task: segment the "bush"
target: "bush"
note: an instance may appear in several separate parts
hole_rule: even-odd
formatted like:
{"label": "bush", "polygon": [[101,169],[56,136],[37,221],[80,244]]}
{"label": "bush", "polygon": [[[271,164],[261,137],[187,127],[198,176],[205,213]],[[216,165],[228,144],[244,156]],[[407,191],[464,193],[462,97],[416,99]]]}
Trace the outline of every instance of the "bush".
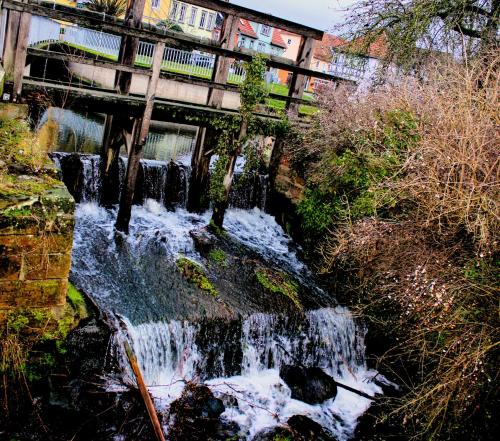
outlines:
{"label": "bush", "polygon": [[302,130],[297,142],[288,147],[295,163],[300,162],[309,188],[297,209],[305,231],[317,234],[320,239],[309,243],[313,252],[321,257],[322,271],[334,273],[345,282],[342,290],[352,303],[371,323],[371,331],[383,336],[387,351],[379,352],[381,366],[397,375],[406,392],[402,398],[389,400],[385,416],[398,416],[405,432],[418,439],[484,439],[494,433],[493,403],[498,383],[497,371],[499,332],[498,302],[500,215],[498,100],[499,60],[498,54],[487,66],[479,59],[462,66],[442,63],[426,71],[425,80],[405,79],[395,86],[384,85],[362,96],[352,96],[342,89],[326,90],[320,97],[320,112],[313,117],[312,127]]}

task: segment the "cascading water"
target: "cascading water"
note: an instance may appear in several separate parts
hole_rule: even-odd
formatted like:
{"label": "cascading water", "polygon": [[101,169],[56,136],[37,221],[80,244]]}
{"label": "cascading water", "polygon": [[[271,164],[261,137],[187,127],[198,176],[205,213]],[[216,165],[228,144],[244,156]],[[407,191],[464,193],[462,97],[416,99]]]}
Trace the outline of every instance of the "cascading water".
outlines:
{"label": "cascading water", "polygon": [[[100,158],[94,154],[75,158],[71,155],[54,154],[55,162],[60,164],[65,181],[79,197],[73,254],[72,280],[120,323],[114,346],[124,371],[123,380],[132,382],[132,376],[122,349],[122,339],[128,339],[131,343],[158,409],[165,410],[181,394],[186,381],[204,381],[217,397],[235,396],[233,404],[227,406],[222,418],[237,424],[242,437],[249,440],[262,429],[285,423],[292,415],[306,415],[320,424],[338,440],[347,440],[353,435],[357,418],[370,406],[370,401],[341,388],[335,398],[313,406],[291,398],[291,391],[279,376],[279,368],[286,363],[319,367],[338,381],[371,395],[382,392],[378,384],[384,379],[371,370],[367,369],[364,357],[364,328],[358,324],[346,308],[338,306],[316,285],[310,272],[298,258],[294,244],[272,218],[259,209],[229,209],[224,222],[229,239],[245,250],[233,260],[263,263],[289,274],[310,292],[316,309],[295,313],[284,313],[278,306],[270,313],[261,300],[254,300],[251,288],[243,286],[238,274],[219,283],[226,291],[218,298],[202,294],[187,283],[176,269],[175,261],[180,256],[186,256],[210,270],[210,264],[196,248],[190,233],[208,224],[210,213],[195,215],[184,210],[189,168],[182,164],[147,160],[141,162],[140,200],[144,204],[133,206],[129,236],[116,236],[114,229],[116,210],[97,206],[100,177]],[[234,199],[255,202],[236,204],[248,208],[266,205],[267,176],[258,176],[258,185]],[[127,161],[120,159],[120,177],[122,183]],[[171,211],[172,202],[177,203],[176,211]],[[76,178],[71,170],[80,170]]]}

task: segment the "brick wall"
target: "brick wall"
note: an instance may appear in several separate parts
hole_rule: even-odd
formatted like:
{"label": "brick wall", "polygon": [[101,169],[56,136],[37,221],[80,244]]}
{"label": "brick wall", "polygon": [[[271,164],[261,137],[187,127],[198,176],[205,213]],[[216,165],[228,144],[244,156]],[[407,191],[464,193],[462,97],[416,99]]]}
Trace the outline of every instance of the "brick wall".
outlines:
{"label": "brick wall", "polygon": [[19,200],[0,211],[0,311],[21,307],[44,308],[64,305],[68,286],[68,278],[71,262],[71,252],[73,240],[74,218],[74,200],[63,185],[45,190],[42,195],[24,200]]}

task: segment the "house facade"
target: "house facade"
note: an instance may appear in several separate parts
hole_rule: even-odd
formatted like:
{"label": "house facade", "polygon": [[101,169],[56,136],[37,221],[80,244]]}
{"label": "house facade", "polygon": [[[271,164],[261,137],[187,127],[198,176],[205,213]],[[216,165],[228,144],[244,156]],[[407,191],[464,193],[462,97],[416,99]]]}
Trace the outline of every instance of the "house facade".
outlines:
{"label": "house facade", "polygon": [[185,33],[207,39],[212,39],[214,30],[217,24],[217,12],[209,9],[174,0],[146,0],[151,2],[160,1],[158,2],[165,1],[170,3],[169,11],[166,17],[181,27]]}
{"label": "house facade", "polygon": [[282,38],[279,30],[267,25],[253,22],[244,19],[240,19],[239,28],[237,38],[237,46],[243,48],[254,50],[260,53],[263,53],[271,55],[282,56],[286,49],[286,45]]}

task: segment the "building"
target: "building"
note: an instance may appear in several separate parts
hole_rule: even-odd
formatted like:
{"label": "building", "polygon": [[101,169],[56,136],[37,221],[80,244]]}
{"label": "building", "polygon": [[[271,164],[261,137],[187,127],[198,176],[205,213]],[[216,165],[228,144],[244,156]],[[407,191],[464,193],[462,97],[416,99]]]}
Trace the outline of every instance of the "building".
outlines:
{"label": "building", "polygon": [[185,33],[208,39],[212,39],[213,37],[214,29],[216,28],[218,15],[217,12],[209,9],[196,6],[181,1],[161,0],[146,0],[153,2],[159,2],[163,1],[171,3],[170,9],[166,18],[179,25]]}
{"label": "building", "polygon": [[282,56],[286,49],[286,45],[282,38],[279,30],[267,25],[252,22],[241,18],[237,38],[237,46],[242,48],[251,49],[261,53],[265,53],[271,55]]}
{"label": "building", "polygon": [[[313,70],[324,73],[331,73],[332,69],[332,64],[335,49],[339,48],[346,45],[346,40],[340,38],[330,34],[325,33],[323,39],[314,43],[313,56],[310,68]],[[308,81],[307,90],[314,91],[318,84],[322,83],[320,79],[312,78]]]}
{"label": "building", "polygon": [[[295,61],[297,60],[300,48],[302,37],[299,35],[291,33],[290,32],[281,30],[280,33],[283,41],[286,47],[284,52],[280,55],[283,57]],[[285,85],[290,83],[292,75],[289,71],[279,69],[278,72],[278,77],[279,83]]]}

